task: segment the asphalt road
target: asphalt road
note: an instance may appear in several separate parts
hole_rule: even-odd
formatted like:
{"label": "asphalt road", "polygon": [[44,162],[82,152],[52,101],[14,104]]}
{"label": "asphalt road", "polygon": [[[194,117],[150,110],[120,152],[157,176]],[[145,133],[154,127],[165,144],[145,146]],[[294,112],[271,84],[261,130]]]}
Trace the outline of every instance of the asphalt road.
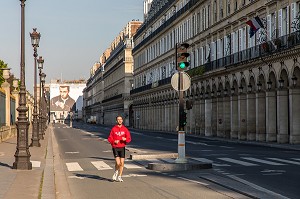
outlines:
{"label": "asphalt road", "polygon": [[[110,146],[106,141],[110,128],[80,123],[74,123],[73,128],[60,124],[55,124],[54,131],[60,150],[60,154],[64,162],[66,174],[72,195],[76,198],[191,198],[204,198],[203,194],[207,194],[207,198],[247,198],[246,196],[254,198],[296,198],[300,195],[299,186],[299,179],[300,155],[297,151],[276,149],[270,147],[245,145],[192,137],[186,137],[186,149],[187,157],[194,161],[208,161],[213,163],[213,169],[197,171],[173,172],[166,173],[150,171],[144,167],[150,162],[155,160],[137,161],[127,160],[125,164],[129,166],[124,171],[124,183],[111,182],[114,162]],[[171,134],[153,133],[135,130],[131,130],[133,139],[128,147],[127,158],[132,153],[147,154],[177,152],[177,135]],[[161,159],[157,161],[170,161]]]}

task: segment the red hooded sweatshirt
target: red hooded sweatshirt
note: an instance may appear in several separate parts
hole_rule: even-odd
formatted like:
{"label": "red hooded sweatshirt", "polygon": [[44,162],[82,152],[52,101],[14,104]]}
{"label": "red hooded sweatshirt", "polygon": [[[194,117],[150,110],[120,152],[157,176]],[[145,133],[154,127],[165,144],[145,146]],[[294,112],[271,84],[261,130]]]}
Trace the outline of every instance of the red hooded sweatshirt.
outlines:
{"label": "red hooded sweatshirt", "polygon": [[[120,128],[118,125],[115,125],[112,129],[108,138],[108,142],[110,142],[111,146],[114,148],[120,148],[125,147],[125,145],[129,143],[131,140],[131,136],[129,131],[123,124]],[[114,140],[121,140],[117,143],[119,144],[115,144]],[[122,137],[125,137],[126,139],[126,141],[124,141],[123,142]]]}

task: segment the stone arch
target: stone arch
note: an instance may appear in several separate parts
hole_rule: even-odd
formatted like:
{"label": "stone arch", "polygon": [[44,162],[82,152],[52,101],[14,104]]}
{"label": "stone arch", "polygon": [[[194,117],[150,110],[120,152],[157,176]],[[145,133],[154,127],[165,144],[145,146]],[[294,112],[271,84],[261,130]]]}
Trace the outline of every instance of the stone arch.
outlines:
{"label": "stone arch", "polygon": [[288,72],[286,69],[282,69],[280,73],[280,77],[278,81],[279,81],[279,82],[283,80],[283,88],[288,88],[289,87],[289,83]]}
{"label": "stone arch", "polygon": [[262,72],[258,77],[257,82],[257,89],[259,89],[259,84],[261,84],[261,90],[264,91],[266,90],[266,85],[265,76]]}
{"label": "stone arch", "polygon": [[[297,78],[293,81],[296,81],[294,86],[297,87],[299,87],[300,86],[299,82],[300,78],[300,67],[298,66],[296,66],[293,71],[293,78]],[[293,85],[293,82],[292,83]]]}

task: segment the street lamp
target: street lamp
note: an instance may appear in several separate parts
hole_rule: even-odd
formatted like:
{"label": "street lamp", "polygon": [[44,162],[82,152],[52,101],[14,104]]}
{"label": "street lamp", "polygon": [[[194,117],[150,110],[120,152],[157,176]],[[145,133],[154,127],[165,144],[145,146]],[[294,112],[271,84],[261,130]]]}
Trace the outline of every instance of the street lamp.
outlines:
{"label": "street lamp", "polygon": [[44,133],[45,127],[44,129],[45,125],[44,126],[45,122],[44,117],[46,111],[44,97],[44,87],[46,75],[45,73],[41,73],[40,78],[41,76],[41,86],[42,88],[41,97],[40,99],[44,101],[40,101],[44,103],[42,104],[41,105],[41,131],[40,133],[42,134],[40,134],[44,140]]}
{"label": "street lamp", "polygon": [[19,95],[20,97],[19,104],[19,108],[18,106],[17,110],[19,113],[18,121],[16,121],[17,131],[17,143],[15,155],[15,161],[13,164],[13,169],[31,170],[32,168],[32,164],[30,161],[30,155],[28,143],[28,128],[29,124],[27,115],[26,114],[28,110],[26,106],[26,97],[25,74],[25,10],[24,12],[25,4],[25,0],[20,0],[21,2],[21,50],[20,73],[20,91]]}
{"label": "street lamp", "polygon": [[43,133],[42,122],[43,122],[42,115],[42,99],[43,101],[42,96],[42,71],[44,62],[44,58],[43,60],[42,56],[39,56],[39,58],[37,60],[39,72],[40,81],[39,90],[39,116],[38,125],[39,131],[38,129],[39,134],[39,138],[42,139],[44,139]]}
{"label": "street lamp", "polygon": [[35,146],[39,147],[41,146],[39,140],[40,140],[39,136],[38,121],[37,102],[37,87],[36,89],[37,81],[37,65],[36,67],[37,61],[37,55],[38,57],[37,51],[37,47],[39,47],[40,35],[40,33],[36,32],[36,28],[33,28],[33,32],[31,34],[30,32],[31,41],[34,51],[34,55],[33,53],[34,59],[34,107],[33,111],[32,132],[32,137],[31,139],[32,141],[30,146]]}

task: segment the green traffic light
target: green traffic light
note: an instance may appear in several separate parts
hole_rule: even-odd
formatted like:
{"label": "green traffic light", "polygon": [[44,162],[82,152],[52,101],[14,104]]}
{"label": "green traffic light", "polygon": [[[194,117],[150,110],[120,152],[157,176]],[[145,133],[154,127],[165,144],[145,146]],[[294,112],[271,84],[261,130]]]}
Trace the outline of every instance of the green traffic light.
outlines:
{"label": "green traffic light", "polygon": [[186,67],[185,63],[183,62],[182,61],[179,65],[180,68],[183,69]]}

